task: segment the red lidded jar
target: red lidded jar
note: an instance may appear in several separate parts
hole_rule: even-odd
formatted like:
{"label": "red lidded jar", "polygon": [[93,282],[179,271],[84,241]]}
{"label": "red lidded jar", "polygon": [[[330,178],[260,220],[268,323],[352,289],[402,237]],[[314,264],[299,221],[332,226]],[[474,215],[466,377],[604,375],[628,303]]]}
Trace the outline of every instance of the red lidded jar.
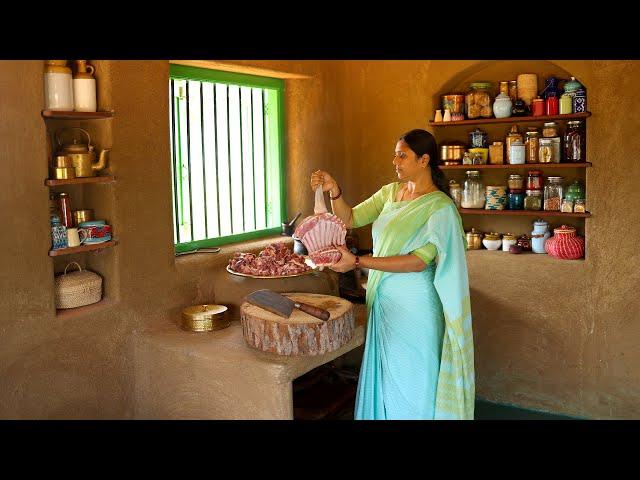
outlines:
{"label": "red lidded jar", "polygon": [[532,111],[532,116],[541,116],[545,115],[545,100],[539,97],[532,100],[532,105],[531,109]]}
{"label": "red lidded jar", "polygon": [[541,170],[529,170],[527,180],[527,185],[526,190],[542,190],[543,186],[543,174]]}
{"label": "red lidded jar", "polygon": [[546,115],[552,116],[553,115],[558,115],[559,113],[559,101],[558,97],[552,96],[554,97],[548,97],[546,100]]}

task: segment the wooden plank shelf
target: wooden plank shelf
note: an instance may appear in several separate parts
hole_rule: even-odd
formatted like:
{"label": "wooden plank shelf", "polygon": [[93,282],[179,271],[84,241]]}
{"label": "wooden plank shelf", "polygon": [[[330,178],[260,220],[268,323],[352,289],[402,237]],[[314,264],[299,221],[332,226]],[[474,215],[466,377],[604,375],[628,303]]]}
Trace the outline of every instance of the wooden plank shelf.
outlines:
{"label": "wooden plank shelf", "polygon": [[111,183],[115,182],[115,177],[112,175],[104,175],[106,176],[83,177],[76,178],[72,179],[45,179],[45,185],[50,187],[55,186],[65,185],[88,184],[94,184],[98,183],[102,184],[107,183]]}
{"label": "wooden plank shelf", "polygon": [[488,169],[537,169],[560,168],[585,168],[592,167],[592,162],[584,162],[582,163],[540,163],[518,164],[510,164],[494,165],[490,164],[482,165],[439,165],[440,170],[465,170]]}
{"label": "wooden plank shelf", "polygon": [[498,210],[476,209],[471,209],[459,208],[458,210],[461,214],[484,215],[494,215],[517,216],[553,217],[577,217],[586,218],[591,217],[591,212],[579,213],[566,213],[554,211],[549,211],[541,210],[537,211],[525,210]]}
{"label": "wooden plank shelf", "polygon": [[501,118],[483,118],[443,122],[428,121],[430,126],[439,127],[443,127],[469,125],[493,124],[506,123],[512,124],[538,122],[543,122],[559,120],[575,120],[584,119],[591,116],[591,112],[581,112],[581,113],[547,116],[548,115],[540,116],[513,117]]}
{"label": "wooden plank shelf", "polygon": [[61,249],[51,250],[49,252],[49,256],[53,257],[57,256],[66,255],[91,251],[99,250],[112,247],[118,244],[118,240],[114,239],[106,242],[100,243],[80,245],[80,246]]}
{"label": "wooden plank shelf", "polygon": [[115,115],[114,111],[81,112],[71,111],[61,111],[43,110],[41,114],[43,118],[60,119],[89,120],[87,119],[104,119],[111,118]]}

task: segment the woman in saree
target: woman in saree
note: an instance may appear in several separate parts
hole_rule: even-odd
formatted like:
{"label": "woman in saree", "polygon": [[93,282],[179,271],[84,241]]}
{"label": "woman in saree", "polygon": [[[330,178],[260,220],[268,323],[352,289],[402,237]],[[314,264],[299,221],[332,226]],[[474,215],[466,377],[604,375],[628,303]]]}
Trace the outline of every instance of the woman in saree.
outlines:
{"label": "woman in saree", "polygon": [[446,192],[446,180],[437,165],[437,145],[433,136],[425,130],[414,129],[401,136],[396,145],[393,163],[399,181],[385,185],[365,201],[352,208],[344,201],[340,187],[329,173],[319,170],[312,174],[311,186],[314,191],[320,185],[329,192],[333,213],[342,219],[348,228],[356,228],[372,223],[373,256],[356,256],[344,247],[339,247],[343,257],[330,268],[340,273],[360,267],[369,268],[366,299],[368,316],[365,345],[356,398],[355,419],[473,419],[475,391],[473,343],[468,278],[465,253],[466,241],[460,216],[453,202]]}

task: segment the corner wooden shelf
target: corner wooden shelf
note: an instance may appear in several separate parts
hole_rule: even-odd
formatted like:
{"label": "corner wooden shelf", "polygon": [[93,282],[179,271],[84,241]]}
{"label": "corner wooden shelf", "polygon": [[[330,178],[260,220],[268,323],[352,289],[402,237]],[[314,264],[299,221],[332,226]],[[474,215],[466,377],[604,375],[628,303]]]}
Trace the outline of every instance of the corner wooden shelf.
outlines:
{"label": "corner wooden shelf", "polygon": [[81,112],[71,111],[62,111],[42,110],[41,114],[43,118],[60,119],[72,119],[77,120],[98,119],[102,119],[111,118],[115,115],[114,111]]}
{"label": "corner wooden shelf", "polygon": [[591,212],[579,213],[566,213],[555,211],[549,211],[541,210],[537,211],[527,210],[498,210],[476,209],[471,209],[459,208],[458,210],[461,214],[484,215],[493,215],[516,216],[554,217],[575,217],[586,218],[591,217]]}
{"label": "corner wooden shelf", "polygon": [[512,124],[517,123],[544,122],[558,120],[577,120],[586,118],[591,116],[591,112],[581,112],[581,113],[547,116],[531,116],[521,117],[519,116],[503,118],[483,118],[443,122],[428,121],[430,126],[441,127],[469,125],[494,124],[504,123],[508,123]]}
{"label": "corner wooden shelf", "polygon": [[118,244],[118,240],[114,239],[106,242],[85,245],[81,245],[77,247],[73,247],[61,249],[51,250],[49,252],[49,256],[53,257],[72,254],[85,252],[98,250],[112,247]]}
{"label": "corner wooden shelf", "polygon": [[439,165],[440,170],[458,170],[503,169],[533,169],[566,168],[585,168],[592,167],[592,162],[585,162],[583,163],[540,163],[510,164],[494,165],[490,164],[482,165]]}
{"label": "corner wooden shelf", "polygon": [[47,186],[71,185],[82,184],[111,183],[115,182],[115,177],[112,175],[108,175],[104,176],[84,177],[70,179],[46,179],[44,183]]}

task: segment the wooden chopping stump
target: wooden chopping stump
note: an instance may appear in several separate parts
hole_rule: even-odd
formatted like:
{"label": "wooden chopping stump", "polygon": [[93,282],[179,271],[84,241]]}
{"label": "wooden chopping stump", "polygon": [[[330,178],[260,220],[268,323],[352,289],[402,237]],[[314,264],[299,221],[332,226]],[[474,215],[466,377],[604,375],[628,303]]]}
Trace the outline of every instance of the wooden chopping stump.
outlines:
{"label": "wooden chopping stump", "polygon": [[352,303],[340,297],[319,294],[305,293],[284,293],[284,295],[296,301],[310,304],[328,310],[331,314],[329,319],[325,322],[295,308],[289,318],[284,318],[247,302],[242,303],[240,309],[244,340],[251,346],[262,351],[288,356],[319,355],[336,350],[349,342],[353,337],[355,329],[355,321]]}

